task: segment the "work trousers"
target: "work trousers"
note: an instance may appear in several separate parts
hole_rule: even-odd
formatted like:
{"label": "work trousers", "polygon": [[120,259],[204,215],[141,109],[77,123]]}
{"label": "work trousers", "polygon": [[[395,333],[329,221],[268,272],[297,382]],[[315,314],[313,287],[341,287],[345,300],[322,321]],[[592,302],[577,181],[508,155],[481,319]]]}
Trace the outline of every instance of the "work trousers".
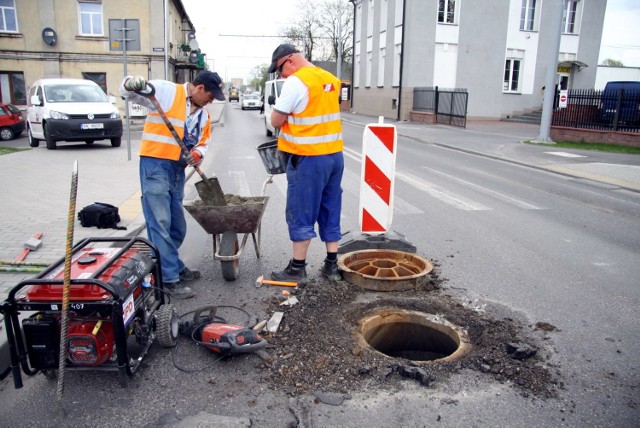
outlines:
{"label": "work trousers", "polygon": [[288,225],[290,239],[295,242],[307,240],[317,236],[314,229],[317,222],[320,237],[323,242],[332,242],[339,241],[341,237],[340,221],[342,194],[341,182],[344,168],[344,159],[342,151],[334,154],[315,156],[291,156],[288,162],[286,173],[288,185],[287,190],[286,219]]}
{"label": "work trousers", "polygon": [[140,180],[142,195],[141,199],[143,212],[146,222],[147,236],[158,249],[160,255],[162,276],[165,283],[176,283],[179,279],[179,272],[183,270],[185,266],[179,256],[179,249],[184,240],[187,230],[183,207],[185,180],[185,168],[183,162],[140,156]]}

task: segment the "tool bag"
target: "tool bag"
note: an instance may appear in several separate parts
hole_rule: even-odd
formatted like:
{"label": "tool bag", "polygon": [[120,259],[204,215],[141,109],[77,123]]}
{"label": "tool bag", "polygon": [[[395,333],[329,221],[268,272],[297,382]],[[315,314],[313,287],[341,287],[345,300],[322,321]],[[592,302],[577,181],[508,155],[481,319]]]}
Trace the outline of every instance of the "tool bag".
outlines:
{"label": "tool bag", "polygon": [[126,230],[126,227],[118,226],[120,219],[118,208],[109,204],[100,202],[96,202],[85,207],[78,213],[78,219],[83,227],[91,227],[95,226],[100,229],[111,228],[121,230]]}

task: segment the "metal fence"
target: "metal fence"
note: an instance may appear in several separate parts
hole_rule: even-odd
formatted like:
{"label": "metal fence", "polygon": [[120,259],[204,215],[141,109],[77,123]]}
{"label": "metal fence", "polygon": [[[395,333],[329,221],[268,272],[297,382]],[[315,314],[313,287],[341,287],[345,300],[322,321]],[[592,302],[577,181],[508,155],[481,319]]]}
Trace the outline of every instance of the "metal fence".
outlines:
{"label": "metal fence", "polygon": [[608,130],[630,132],[640,132],[640,91],[634,90],[599,90],[585,89],[579,90],[575,89],[567,91],[566,108],[559,107],[561,103],[560,92],[555,93],[554,110],[552,120],[552,125],[566,127],[600,130]]}
{"label": "metal fence", "polygon": [[468,100],[468,93],[466,89],[440,89],[437,87],[418,87],[414,88],[413,106],[413,111],[426,111],[436,113],[436,123],[441,123],[455,126],[466,127],[466,119]]}

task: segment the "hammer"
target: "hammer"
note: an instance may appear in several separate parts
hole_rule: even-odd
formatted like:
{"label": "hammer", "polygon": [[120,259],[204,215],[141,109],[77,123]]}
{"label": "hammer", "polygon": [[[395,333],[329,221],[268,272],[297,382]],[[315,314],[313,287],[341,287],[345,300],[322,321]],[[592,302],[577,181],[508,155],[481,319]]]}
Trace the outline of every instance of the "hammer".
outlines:
{"label": "hammer", "polygon": [[270,280],[266,280],[262,275],[256,279],[256,287],[260,287],[264,284],[268,284],[282,286],[295,287],[299,284],[296,282],[278,281]]}

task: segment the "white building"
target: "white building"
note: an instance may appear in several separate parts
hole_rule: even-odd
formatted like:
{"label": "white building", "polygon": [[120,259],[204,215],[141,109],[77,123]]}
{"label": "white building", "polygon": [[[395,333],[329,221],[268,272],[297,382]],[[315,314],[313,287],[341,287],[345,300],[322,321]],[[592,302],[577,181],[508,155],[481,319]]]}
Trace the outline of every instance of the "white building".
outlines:
{"label": "white building", "polygon": [[[418,87],[465,88],[469,93],[467,115],[473,118],[499,118],[540,109],[549,53],[553,47],[551,21],[562,0],[351,0],[354,5],[354,60],[352,110],[358,113],[407,121],[413,104],[413,90]],[[556,69],[558,85],[563,89],[594,87],[606,4],[606,0],[564,0],[561,42],[557,63],[550,65]]]}

